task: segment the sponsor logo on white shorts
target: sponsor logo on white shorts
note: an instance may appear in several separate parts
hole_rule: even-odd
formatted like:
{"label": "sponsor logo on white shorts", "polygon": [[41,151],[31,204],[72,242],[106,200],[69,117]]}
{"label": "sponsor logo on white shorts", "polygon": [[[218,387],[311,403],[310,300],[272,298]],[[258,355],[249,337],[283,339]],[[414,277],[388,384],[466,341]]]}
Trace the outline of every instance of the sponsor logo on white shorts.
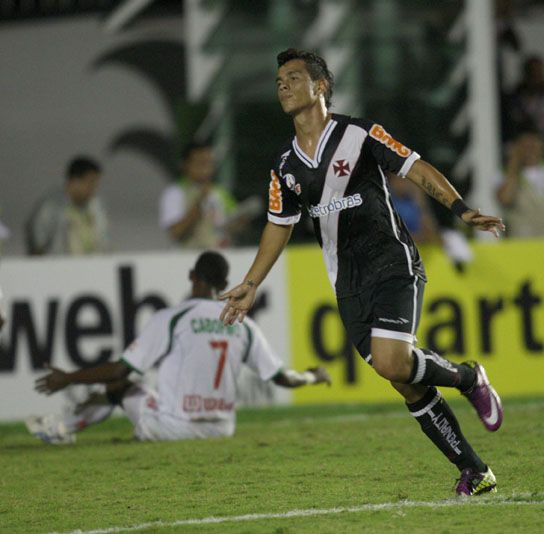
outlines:
{"label": "sponsor logo on white shorts", "polygon": [[330,214],[362,205],[363,201],[362,196],[359,193],[338,199],[333,199],[327,204],[323,204],[313,205],[308,208],[309,213],[312,218],[316,218],[326,216]]}

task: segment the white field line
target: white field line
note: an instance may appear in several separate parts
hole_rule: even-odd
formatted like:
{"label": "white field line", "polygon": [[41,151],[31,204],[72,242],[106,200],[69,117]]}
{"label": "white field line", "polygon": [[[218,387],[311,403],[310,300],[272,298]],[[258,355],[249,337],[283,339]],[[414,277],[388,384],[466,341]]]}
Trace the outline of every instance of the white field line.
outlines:
{"label": "white field line", "polygon": [[[287,426],[299,425],[300,423],[335,422],[352,422],[365,421],[376,418],[383,419],[390,419],[405,418],[409,413],[406,409],[401,411],[394,411],[382,413],[378,412],[370,413],[358,413],[317,416],[289,417],[287,413],[285,419],[280,419],[266,423],[267,425],[280,426],[286,425]],[[544,406],[544,401],[538,401],[529,402],[505,407],[506,417],[509,413],[522,411],[541,410]],[[256,425],[262,425],[262,421],[257,421],[238,422],[238,427],[242,427]],[[460,409],[461,412],[472,410],[469,404],[467,406]]]}
{"label": "white field line", "polygon": [[502,497],[496,496],[489,499],[482,497],[478,497],[471,499],[453,499],[441,501],[403,501],[371,504],[349,507],[338,507],[326,509],[308,509],[296,510],[280,513],[259,513],[234,516],[210,517],[178,520],[169,522],[159,521],[124,527],[115,527],[91,530],[75,530],[68,534],[109,534],[125,532],[132,532],[152,528],[156,529],[170,527],[180,527],[194,525],[217,524],[232,522],[242,522],[275,519],[280,519],[321,516],[345,513],[356,513],[407,509],[408,508],[425,508],[436,509],[461,506],[486,507],[509,506],[544,506],[544,500],[512,500],[517,497]]}

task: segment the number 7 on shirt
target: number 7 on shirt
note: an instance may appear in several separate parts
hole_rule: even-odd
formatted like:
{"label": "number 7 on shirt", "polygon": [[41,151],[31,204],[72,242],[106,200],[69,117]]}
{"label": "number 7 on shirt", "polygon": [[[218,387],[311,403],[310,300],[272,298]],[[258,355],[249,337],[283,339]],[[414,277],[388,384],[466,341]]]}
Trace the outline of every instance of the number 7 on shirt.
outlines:
{"label": "number 7 on shirt", "polygon": [[224,340],[219,341],[209,341],[210,345],[214,350],[218,349],[220,350],[220,354],[214,380],[214,389],[218,389],[222,379],[228,348],[228,341]]}

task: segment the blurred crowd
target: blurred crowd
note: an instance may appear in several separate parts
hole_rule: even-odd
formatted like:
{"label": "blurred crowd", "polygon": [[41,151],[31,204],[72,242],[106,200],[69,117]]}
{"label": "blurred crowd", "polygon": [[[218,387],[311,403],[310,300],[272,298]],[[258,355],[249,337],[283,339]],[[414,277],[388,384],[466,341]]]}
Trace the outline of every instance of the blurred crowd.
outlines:
{"label": "blurred crowd", "polygon": [[[525,44],[515,25],[514,4],[508,0],[498,0],[496,4],[497,32],[498,85],[499,85],[503,158],[502,165],[503,171],[497,182],[496,194],[498,203],[502,208],[507,227],[507,235],[513,237],[544,237],[544,57],[526,51]],[[509,80],[508,71],[509,63],[517,66],[517,79]]]}
{"label": "blurred crowd", "polygon": [[[487,178],[494,181],[496,198],[507,226],[507,237],[544,237],[544,58],[526,50],[522,39],[516,30],[513,3],[508,0],[496,0],[496,11],[498,83],[500,97],[501,137],[503,159],[501,175]],[[239,202],[230,191],[218,183],[216,158],[211,142],[191,142],[181,151],[178,177],[164,188],[157,203],[157,231],[165,234],[173,247],[196,249],[221,248],[249,242],[241,239],[256,222],[264,219],[263,191],[255,191],[258,195]],[[92,157],[80,155],[67,162],[64,180],[59,178],[58,187],[51,191],[36,193],[42,195],[28,211],[24,231],[26,249],[29,255],[47,255],[60,254],[75,255],[105,253],[116,249],[110,238],[110,218],[100,198],[101,164]],[[390,174],[388,178],[394,205],[418,244],[442,244],[456,266],[470,261],[471,253],[464,231],[454,226],[446,228],[437,219],[430,198],[410,182]],[[9,221],[0,221],[0,244],[10,238]],[[515,57],[517,66],[514,80],[509,73],[507,57]]]}
{"label": "blurred crowd", "polygon": [[[164,231],[174,246],[196,249],[223,248],[236,245],[238,236],[245,231],[254,218],[262,214],[263,204],[257,195],[239,203],[227,189],[216,183],[216,160],[211,142],[190,142],[182,152],[178,178],[164,188],[158,203],[158,231]],[[78,155],[67,164],[63,184],[61,179],[58,186],[42,195],[29,211],[24,228],[25,245],[28,255],[79,255],[108,253],[113,250],[110,237],[110,218],[100,197],[100,184],[102,177],[102,166],[97,160],[85,155]],[[9,238],[10,233],[7,227],[0,222],[0,242]]]}

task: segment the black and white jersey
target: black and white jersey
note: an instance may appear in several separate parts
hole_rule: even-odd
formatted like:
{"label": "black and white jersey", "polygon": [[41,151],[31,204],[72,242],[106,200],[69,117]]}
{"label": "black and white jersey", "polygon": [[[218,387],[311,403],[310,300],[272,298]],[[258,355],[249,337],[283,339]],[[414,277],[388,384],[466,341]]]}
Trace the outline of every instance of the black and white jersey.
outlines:
{"label": "black and white jersey", "polygon": [[424,269],[417,249],[403,222],[393,207],[384,171],[389,171],[404,177],[420,156],[397,141],[378,124],[368,120],[333,114],[322,133],[313,160],[300,149],[295,138],[283,147],[271,171],[268,220],[276,224],[289,225],[299,222],[302,208],[307,209],[313,221],[316,237],[322,249],[329,278],[338,298],[355,295],[369,282],[369,277],[375,279],[403,275],[425,277]]}

